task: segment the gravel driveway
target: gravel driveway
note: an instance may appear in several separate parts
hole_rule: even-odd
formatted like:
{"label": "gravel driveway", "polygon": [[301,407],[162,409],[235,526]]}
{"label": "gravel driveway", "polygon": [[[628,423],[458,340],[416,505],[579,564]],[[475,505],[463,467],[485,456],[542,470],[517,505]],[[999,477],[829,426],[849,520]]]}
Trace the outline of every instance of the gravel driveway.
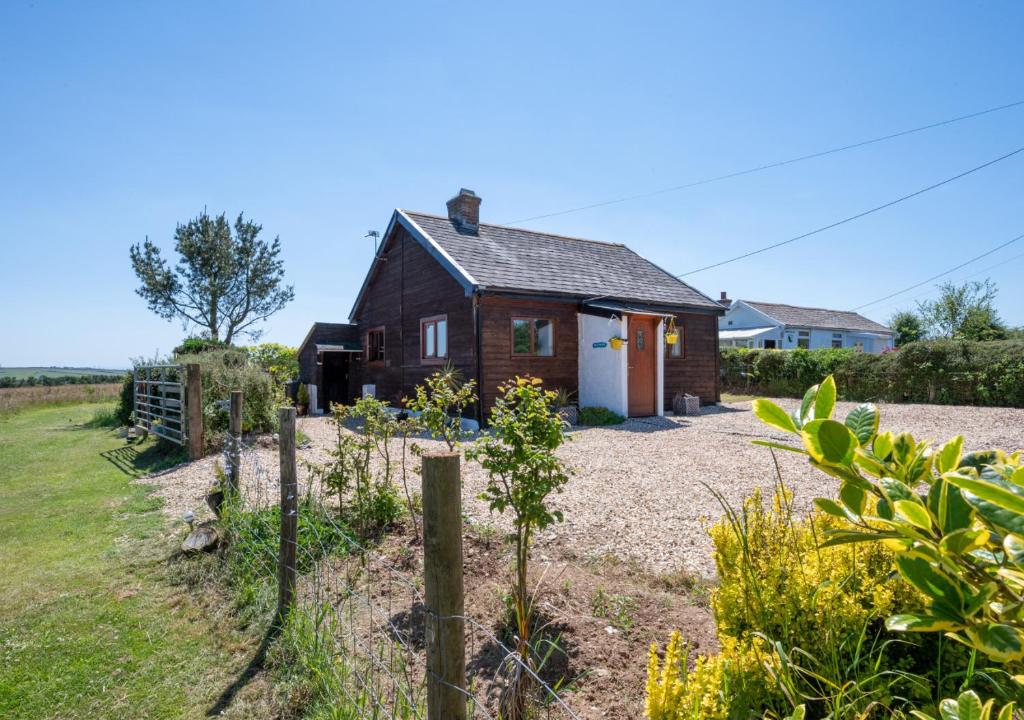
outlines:
{"label": "gravel driveway", "polygon": [[[750,444],[756,437],[784,441],[785,435],[767,429],[751,414],[749,401],[705,408],[699,417],[635,419],[611,428],[578,428],[559,454],[576,473],[553,504],[564,512],[566,521],[537,536],[536,553],[552,558],[583,559],[607,554],[638,562],[655,572],[684,569],[708,577],[714,570],[705,522],[719,518],[722,510],[703,482],[721,492],[732,504],[737,504],[756,487],[771,489],[776,472],[768,449]],[[964,434],[968,450],[998,447],[1009,450],[1024,448],[1024,410],[924,405],[882,405],[882,428],[909,431],[919,438],[942,442],[957,434]],[[142,481],[157,485],[168,513],[179,518],[184,510],[201,508],[203,495],[213,478],[212,457]],[[809,467],[802,458],[788,453],[777,453],[783,478],[794,494],[797,508],[808,509],[814,497],[834,493],[835,481]],[[474,463],[464,467],[464,511],[472,521],[509,527],[501,516],[491,517],[485,504],[476,498],[486,482],[486,474]],[[273,446],[254,450],[246,464],[260,472],[247,472],[249,488],[276,497],[277,456]],[[334,439],[334,429],[328,418],[302,418],[299,427],[311,438],[312,447],[300,451],[300,459],[318,461]],[[797,406],[798,400],[777,400],[787,410]],[[839,403],[841,417],[855,404]]]}

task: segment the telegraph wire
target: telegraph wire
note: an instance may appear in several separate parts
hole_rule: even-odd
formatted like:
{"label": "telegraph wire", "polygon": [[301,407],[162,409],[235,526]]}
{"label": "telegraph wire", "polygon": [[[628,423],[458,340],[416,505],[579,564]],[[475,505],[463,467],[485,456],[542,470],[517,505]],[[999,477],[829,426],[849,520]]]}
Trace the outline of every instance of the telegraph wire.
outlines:
{"label": "telegraph wire", "polygon": [[1012,151],[987,162],[901,197],[827,225],[788,239],[750,251],[734,257],[676,275],[675,277],[680,278],[718,267],[757,255],[832,229],[886,209],[965,177],[1018,154],[1024,151],[1024,147],[1020,147]]}
{"label": "telegraph wire", "polygon": [[880,298],[853,308],[851,310],[856,311],[877,304],[932,282],[937,279],[954,272],[982,258],[992,254],[1024,238],[1024,234],[1020,234],[1012,239],[951,268],[920,282]]}
{"label": "telegraph wire", "polygon": [[929,130],[1024,105],[1024,99],[1017,101],[933,123],[846,145],[725,174],[651,191],[624,196],[618,198],[505,222],[500,224],[510,225],[569,214],[639,199],[651,197],[721,181],[843,152]]}
{"label": "telegraph wire", "polygon": [[[1024,259],[1024,253],[1009,257],[998,263],[986,267],[967,275],[961,276],[959,280],[961,282],[968,280],[986,273],[1006,268],[1008,264],[1016,260]],[[892,308],[913,300],[915,301],[928,296],[935,292],[935,287],[929,290],[915,296],[887,304],[883,307]]]}

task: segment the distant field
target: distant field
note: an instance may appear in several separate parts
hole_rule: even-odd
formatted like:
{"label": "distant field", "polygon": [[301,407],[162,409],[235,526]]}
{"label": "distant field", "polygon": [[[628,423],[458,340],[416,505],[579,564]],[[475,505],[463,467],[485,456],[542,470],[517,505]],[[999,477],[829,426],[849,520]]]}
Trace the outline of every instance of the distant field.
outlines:
{"label": "distant field", "polygon": [[0,367],[0,377],[12,377],[16,379],[22,379],[41,376],[52,377],[58,377],[92,375],[101,375],[120,376],[126,370],[73,367]]}
{"label": "distant field", "polygon": [[108,383],[110,384],[66,385],[26,387],[12,388],[0,388],[0,416],[29,407],[62,404],[107,401],[117,398],[121,388],[121,383]]}

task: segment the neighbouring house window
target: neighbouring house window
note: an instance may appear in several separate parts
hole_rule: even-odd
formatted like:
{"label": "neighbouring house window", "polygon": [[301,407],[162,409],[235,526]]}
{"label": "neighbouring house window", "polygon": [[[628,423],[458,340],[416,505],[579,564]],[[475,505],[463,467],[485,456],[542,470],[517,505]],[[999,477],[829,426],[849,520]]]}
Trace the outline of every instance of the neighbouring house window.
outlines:
{"label": "neighbouring house window", "polygon": [[383,362],[385,359],[385,332],[384,327],[370,329],[367,333],[366,340],[366,358],[368,362]]}
{"label": "neighbouring house window", "polygon": [[677,336],[676,342],[670,345],[667,345],[667,352],[670,357],[683,357],[684,332],[682,328],[677,326],[675,329]]}
{"label": "neighbouring house window", "polygon": [[439,360],[447,358],[448,354],[447,329],[447,317],[442,315],[424,319],[420,321],[421,360]]}
{"label": "neighbouring house window", "polygon": [[776,339],[765,339],[763,345],[765,349],[776,349]]}
{"label": "neighbouring house window", "polygon": [[833,333],[832,335],[831,348],[843,348],[843,335],[840,333]]}
{"label": "neighbouring house window", "polygon": [[807,329],[798,331],[797,347],[807,349],[809,349],[810,343],[810,333]]}
{"label": "neighbouring house window", "polygon": [[512,355],[528,355],[549,357],[554,355],[554,321],[550,319],[538,318],[513,318],[511,326],[512,342]]}
{"label": "neighbouring house window", "polygon": [[856,341],[854,345],[854,348],[856,352],[863,352],[864,350],[864,345],[863,341]]}

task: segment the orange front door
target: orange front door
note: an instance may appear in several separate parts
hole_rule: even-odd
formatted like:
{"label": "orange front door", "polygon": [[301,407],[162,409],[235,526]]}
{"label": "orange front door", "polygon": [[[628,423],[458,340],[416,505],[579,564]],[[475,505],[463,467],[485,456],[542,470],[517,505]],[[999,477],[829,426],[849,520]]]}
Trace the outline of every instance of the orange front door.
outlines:
{"label": "orange front door", "polygon": [[657,322],[655,318],[640,316],[629,316],[628,321],[629,336],[628,349],[628,410],[631,417],[656,415],[656,376],[657,342],[656,334]]}

